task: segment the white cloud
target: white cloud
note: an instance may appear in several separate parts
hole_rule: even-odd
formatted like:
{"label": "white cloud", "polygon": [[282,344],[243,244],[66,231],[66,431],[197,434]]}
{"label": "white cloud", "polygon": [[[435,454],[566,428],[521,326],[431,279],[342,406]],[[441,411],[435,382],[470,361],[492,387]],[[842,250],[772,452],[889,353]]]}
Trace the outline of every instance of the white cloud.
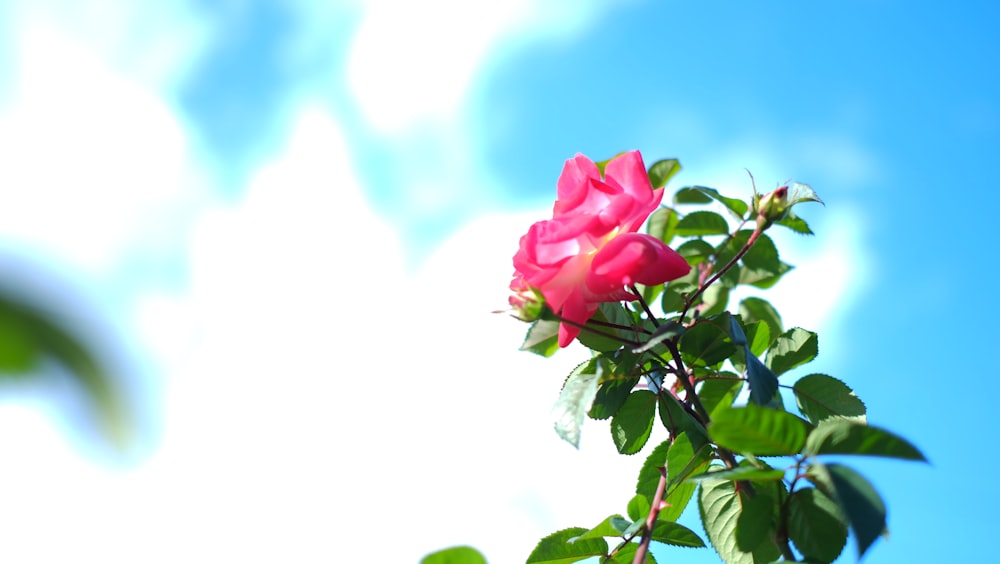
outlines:
{"label": "white cloud", "polygon": [[469,87],[476,74],[482,72],[491,55],[495,55],[499,41],[517,35],[520,39],[542,30],[549,37],[572,32],[581,28],[600,12],[601,6],[564,2],[532,2],[528,0],[493,2],[438,0],[416,3],[399,0],[378,0],[365,3],[361,22],[354,38],[348,60],[348,79],[352,93],[372,126],[384,132],[397,133],[423,120],[447,121],[455,116],[467,97]]}
{"label": "white cloud", "polygon": [[16,28],[8,97],[0,108],[0,147],[5,164],[0,173],[0,193],[5,204],[0,211],[0,233],[9,240],[96,277],[113,273],[142,246],[163,241],[170,226],[191,209],[200,181],[191,164],[186,131],[160,93],[114,64],[96,47],[56,24],[27,15]]}

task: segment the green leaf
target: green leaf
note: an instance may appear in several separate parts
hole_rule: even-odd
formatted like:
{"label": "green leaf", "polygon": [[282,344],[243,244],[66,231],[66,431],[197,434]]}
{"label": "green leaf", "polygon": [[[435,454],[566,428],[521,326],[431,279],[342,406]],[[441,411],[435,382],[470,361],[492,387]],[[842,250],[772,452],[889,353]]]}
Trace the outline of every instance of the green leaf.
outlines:
{"label": "green leaf", "polygon": [[839,417],[854,420],[862,423],[866,423],[866,408],[864,404],[854,393],[852,389],[839,380],[824,374],[812,374],[802,378],[795,383],[793,387],[798,406],[803,415],[815,424],[832,417]]}
{"label": "green leaf", "polygon": [[578,448],[580,436],[580,430],[587,412],[591,407],[597,392],[599,380],[604,371],[603,357],[594,357],[589,360],[577,366],[570,374],[552,411],[557,434],[564,440]]}
{"label": "green leaf", "polygon": [[657,399],[655,394],[647,390],[640,390],[631,393],[613,418],[610,426],[613,440],[619,453],[630,455],[640,451],[647,441],[653,426]]}
{"label": "green leaf", "polygon": [[614,416],[625,402],[638,382],[640,377],[627,375],[613,375],[609,378],[602,378],[592,405],[588,413],[592,419],[603,420]]}
{"label": "green leaf", "polygon": [[[615,554],[611,555],[611,559],[607,561],[601,560],[600,564],[632,564],[639,546],[636,542],[622,544]],[[646,557],[646,564],[657,564],[652,552],[647,552]]]}
{"label": "green leaf", "polygon": [[733,451],[761,456],[773,456],[792,455],[798,453],[805,443],[809,428],[806,422],[792,414],[782,411],[749,405],[720,412],[712,421],[708,427],[709,435],[717,444]]}
{"label": "green leaf", "polygon": [[693,187],[683,187],[676,192],[673,198],[674,205],[683,204],[704,204],[709,203],[712,201],[711,197]]}
{"label": "green leaf", "polygon": [[750,401],[756,405],[771,406],[774,402],[775,398],[778,394],[779,384],[776,375],[755,356],[751,354],[746,355],[747,365],[747,377],[750,390]]}
{"label": "green leaf", "polygon": [[771,238],[765,234],[760,234],[752,246],[744,255],[741,260],[745,266],[754,269],[774,273],[778,273],[780,266],[780,261],[777,249]]}
{"label": "green leaf", "polygon": [[664,159],[656,162],[651,165],[648,170],[648,176],[652,185],[653,189],[658,189],[664,187],[669,180],[682,169],[677,159]]}
{"label": "green leaf", "polygon": [[668,390],[659,394],[659,411],[662,424],[669,432],[675,435],[685,432],[697,446],[707,443],[707,433],[701,423],[692,416]]}
{"label": "green leaf", "polygon": [[744,266],[739,275],[739,284],[748,284],[763,288],[768,288],[778,281],[782,276],[793,268],[779,259],[778,250],[768,235],[764,234],[759,236],[754,244],[741,260]]}
{"label": "green leaf", "polygon": [[[784,332],[781,317],[775,308],[768,301],[758,298],[750,297],[740,301],[739,311],[744,324],[749,324],[759,321],[765,322],[769,328],[769,333],[772,340],[776,338]],[[754,354],[760,354],[759,351]]]}
{"label": "green leaf", "polygon": [[815,192],[809,185],[797,182],[791,182],[788,186],[788,207],[790,208],[795,205],[803,202],[812,201],[826,205],[818,196]]}
{"label": "green leaf", "polygon": [[546,357],[550,357],[559,349],[558,344],[558,338],[559,322],[539,319],[532,323],[528,330],[524,341],[520,348],[523,351],[528,351]]}
{"label": "green leaf", "polygon": [[12,316],[6,315],[0,309],[0,378],[9,375],[20,375],[35,369],[42,355],[38,344],[32,334],[27,331],[23,322]]}
{"label": "green leaf", "polygon": [[697,482],[707,479],[718,479],[734,481],[745,481],[749,480],[760,481],[775,481],[784,479],[785,471],[780,469],[766,468],[759,468],[752,466],[738,466],[740,467],[720,471],[708,472],[692,476],[688,478],[690,481]]}
{"label": "green leaf", "polygon": [[699,498],[699,512],[709,540],[720,556],[728,564],[752,564],[773,562],[780,557],[780,552],[775,544],[766,538],[750,551],[741,549],[737,541],[737,529],[745,498],[737,490],[735,482],[724,480],[708,480],[701,482]]}
{"label": "green leaf", "polygon": [[93,416],[97,429],[110,444],[122,452],[133,446],[134,432],[132,416],[113,374],[84,338],[83,334],[43,309],[39,309],[5,294],[0,296],[0,376],[35,377],[29,372],[41,367],[40,361],[47,359],[53,361],[65,369],[86,399],[89,416]]}
{"label": "green leaf", "polygon": [[730,408],[741,390],[744,382],[734,374],[729,378],[725,379],[717,378],[709,378],[702,381],[698,390],[698,395],[701,400],[703,406],[713,419],[717,411],[724,410]]}
{"label": "green leaf", "polygon": [[796,216],[793,212],[789,210],[784,218],[777,222],[777,224],[788,228],[798,233],[808,235],[813,235],[814,233],[809,227],[806,221]]}
{"label": "green leaf", "polygon": [[757,495],[744,499],[743,506],[737,520],[736,533],[736,542],[739,549],[747,552],[751,551],[764,541],[768,532],[772,526],[772,516],[774,512],[775,502],[771,497],[764,495]]}
{"label": "green leaf", "polygon": [[675,210],[665,207],[660,207],[652,213],[647,221],[647,233],[668,245],[670,244],[674,237],[677,224],[679,220],[678,214]]}
{"label": "green leaf", "polygon": [[770,345],[771,341],[770,327],[765,321],[759,320],[752,323],[748,324],[746,333],[748,342],[750,348],[751,354],[758,356],[764,353]]}
{"label": "green leaf", "polygon": [[582,539],[606,537],[615,537],[619,536],[633,524],[620,515],[616,514],[607,518],[598,525],[590,530],[586,533],[578,537],[578,540]]}
{"label": "green leaf", "polygon": [[683,237],[717,235],[725,235],[729,233],[729,226],[725,219],[720,215],[714,212],[706,211],[696,211],[686,214],[678,223],[676,229],[676,234]]}
{"label": "green leaf", "polygon": [[704,471],[712,461],[713,451],[710,445],[704,444],[697,448],[684,433],[676,437],[667,454],[668,474],[669,485],[673,486],[688,479],[692,475]]}
{"label": "green leaf", "polygon": [[[683,434],[677,437],[673,445],[667,440],[657,446],[644,463],[639,473],[636,489],[636,494],[644,500],[646,510],[640,514],[643,520],[648,513],[649,500],[654,497],[660,478],[659,468],[666,466],[669,479],[672,475],[677,481],[671,480],[665,500],[669,504],[660,511],[659,520],[677,521],[695,491],[695,484],[685,483],[686,476],[699,471],[710,461],[711,451],[709,445],[702,445],[696,452]],[[640,519],[630,511],[629,516],[635,520]]]}
{"label": "green leaf", "polygon": [[788,501],[788,534],[795,546],[807,559],[825,562],[833,562],[841,553],[846,543],[847,535],[847,528],[837,504],[816,488],[803,488],[792,493]]}
{"label": "green leaf", "polygon": [[690,264],[695,265],[704,261],[715,253],[715,248],[704,240],[700,239],[693,239],[685,242],[676,248],[676,252],[686,259]]}
{"label": "green leaf", "polygon": [[886,509],[883,501],[875,489],[867,480],[854,470],[839,464],[824,465],[817,462],[809,466],[807,477],[830,497],[835,500],[845,516],[856,537],[859,559],[872,544],[886,529]]}
{"label": "green leaf", "polygon": [[[600,304],[599,308],[587,323],[587,327],[600,332],[611,334],[624,339],[633,340],[637,338],[637,333],[632,330],[610,328],[593,322],[605,322],[627,327],[631,327],[634,321],[631,315],[625,308],[621,302],[606,302]],[[584,346],[599,352],[612,352],[622,347],[623,343],[617,338],[605,336],[586,330],[582,330],[577,338]]]}
{"label": "green leaf", "polygon": [[652,540],[666,544],[675,546],[701,548],[705,546],[704,542],[696,533],[684,526],[672,521],[662,521],[658,519],[654,526],[651,536]]}
{"label": "green leaf", "polygon": [[737,349],[728,334],[716,324],[705,321],[701,321],[688,329],[680,340],[680,349],[684,357],[685,362],[689,365],[711,366],[721,362],[733,355]]}
{"label": "green leaf", "polygon": [[723,312],[728,306],[728,302],[730,294],[730,289],[723,284],[716,283],[710,286],[702,293],[701,298],[702,307],[701,312],[701,316],[709,316],[716,315]]}
{"label": "green leaf", "polygon": [[627,512],[630,519],[635,523],[644,522],[648,516],[651,508],[649,500],[646,496],[638,494],[629,501],[627,508]]}
{"label": "green leaf", "polygon": [[[650,499],[654,496],[659,482],[660,476],[659,468],[667,466],[667,454],[671,446],[670,441],[666,440],[658,445],[647,457],[639,472],[635,491],[637,495]],[[630,518],[636,521],[636,517],[630,513]]]}
{"label": "green leaf", "polygon": [[681,336],[685,331],[684,326],[679,323],[674,321],[670,321],[659,326],[642,346],[632,349],[636,353],[642,353],[651,350],[657,345],[663,341]]}
{"label": "green leaf", "polygon": [[829,419],[819,424],[808,437],[805,446],[804,453],[810,456],[821,454],[839,454],[877,456],[927,462],[925,456],[908,441],[886,430],[843,419]]}
{"label": "green leaf", "polygon": [[[728,198],[719,193],[715,188],[707,188],[704,186],[689,186],[680,190],[674,197],[675,202],[679,196],[682,199],[700,200],[692,203],[707,203],[712,200],[719,202],[729,210],[737,220],[742,220],[746,214],[749,207],[745,201],[732,198]],[[711,199],[704,199],[705,196]]]}
{"label": "green leaf", "polygon": [[818,337],[815,333],[796,327],[780,335],[771,346],[766,359],[766,365],[778,376],[798,366],[813,360],[818,355]]}
{"label": "green leaf", "polygon": [[589,557],[606,555],[608,551],[607,542],[602,538],[576,539],[588,531],[584,528],[575,527],[562,530],[543,538],[529,556],[526,562],[528,564],[566,564],[583,560]]}
{"label": "green leaf", "polygon": [[694,292],[698,288],[694,285],[686,282],[672,282],[665,287],[661,300],[661,307],[664,313],[679,311],[683,308],[687,296]]}
{"label": "green leaf", "polygon": [[487,560],[480,552],[473,548],[468,546],[457,546],[434,552],[421,559],[420,564],[486,564]]}

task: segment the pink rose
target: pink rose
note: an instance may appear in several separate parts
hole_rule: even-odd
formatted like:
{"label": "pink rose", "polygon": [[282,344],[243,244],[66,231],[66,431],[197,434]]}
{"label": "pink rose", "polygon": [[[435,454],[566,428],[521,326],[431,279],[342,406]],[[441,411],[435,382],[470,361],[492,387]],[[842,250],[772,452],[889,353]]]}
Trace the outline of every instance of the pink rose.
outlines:
{"label": "pink rose", "polygon": [[[552,219],[535,223],[520,240],[520,247],[513,259],[515,274],[510,289],[517,295],[522,295],[527,287],[539,290],[550,308],[564,319],[583,325],[597,311],[599,303],[637,299],[626,287],[633,284],[655,285],[684,276],[691,270],[686,260],[657,238],[636,232],[662,199],[663,189],[653,190],[639,151],[632,151],[616,157],[607,164],[603,179],[595,163],[579,154],[566,162],[557,185],[558,196],[554,206]],[[564,348],[580,333],[579,328],[563,323],[559,330],[559,345]]]}

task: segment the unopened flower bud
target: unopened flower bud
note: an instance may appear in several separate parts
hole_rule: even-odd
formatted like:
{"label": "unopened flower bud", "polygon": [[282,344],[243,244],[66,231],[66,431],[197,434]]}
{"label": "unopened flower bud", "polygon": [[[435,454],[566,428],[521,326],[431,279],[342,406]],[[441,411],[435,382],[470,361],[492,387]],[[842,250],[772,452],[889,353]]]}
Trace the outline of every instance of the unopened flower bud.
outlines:
{"label": "unopened flower bud", "polygon": [[538,319],[543,314],[545,303],[544,298],[541,293],[532,288],[528,287],[524,279],[520,276],[516,276],[510,284],[511,294],[509,298],[509,303],[511,307],[511,315],[518,319],[527,322],[532,322]]}
{"label": "unopened flower bud", "polygon": [[788,186],[782,186],[769,193],[762,197],[757,206],[757,222],[758,228],[762,229],[766,228],[775,222],[780,221],[786,216],[790,207],[788,204]]}

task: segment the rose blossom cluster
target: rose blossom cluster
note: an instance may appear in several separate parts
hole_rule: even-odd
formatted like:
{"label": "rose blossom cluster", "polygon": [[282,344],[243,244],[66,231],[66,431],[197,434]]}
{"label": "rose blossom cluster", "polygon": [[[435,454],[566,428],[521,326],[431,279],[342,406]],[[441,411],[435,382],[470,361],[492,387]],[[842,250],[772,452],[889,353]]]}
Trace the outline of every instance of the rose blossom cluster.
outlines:
{"label": "rose blossom cluster", "polygon": [[559,328],[558,343],[561,348],[570,344],[580,332],[578,325],[585,324],[597,310],[601,302],[614,302],[638,298],[626,288],[634,284],[655,285],[682,277],[691,270],[686,260],[657,238],[636,232],[662,200],[663,189],[653,189],[640,153],[633,151],[621,154],[607,163],[603,176],[594,162],[580,154],[566,161],[558,182],[552,219],[535,222],[521,239],[519,249],[513,258],[515,271],[511,286],[510,304],[518,311],[533,307],[535,292],[540,293],[548,307],[564,321]]}

